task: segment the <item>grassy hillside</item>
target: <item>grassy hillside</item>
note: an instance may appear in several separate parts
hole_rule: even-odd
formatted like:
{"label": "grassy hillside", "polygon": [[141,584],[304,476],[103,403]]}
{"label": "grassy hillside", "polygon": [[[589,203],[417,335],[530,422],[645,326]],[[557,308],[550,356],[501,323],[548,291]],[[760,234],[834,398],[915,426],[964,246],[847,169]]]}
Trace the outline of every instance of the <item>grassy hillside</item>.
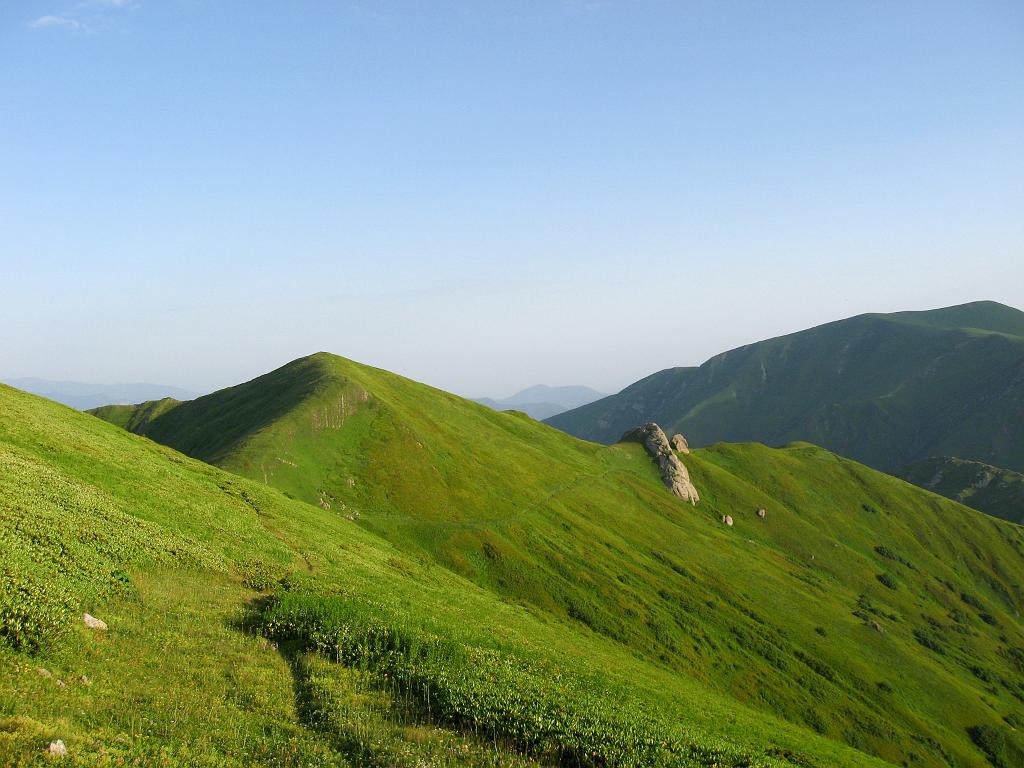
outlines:
{"label": "grassy hillside", "polygon": [[656,421],[669,433],[681,431],[693,446],[709,445],[717,441],[759,441],[773,446],[804,439],[886,471],[897,471],[911,462],[937,455],[953,455],[1024,471],[1024,313],[992,302],[981,302],[926,312],[864,315],[735,349],[712,358],[698,368],[665,369],[630,386],[618,394],[549,419],[547,423],[579,437],[605,443],[615,442],[626,430],[643,421]]}
{"label": "grassy hillside", "polygon": [[[641,446],[587,444],[519,415],[499,413],[394,375],[322,353],[296,361],[257,380],[181,405],[149,423],[147,435],[317,506],[324,514],[381,535],[419,562],[439,564],[493,594],[616,646],[675,680],[696,684],[722,698],[898,764],[981,765],[986,761],[976,744],[991,736],[1007,746],[989,748],[1016,755],[1024,689],[1024,633],[1019,617],[1024,597],[1024,532],[806,443],[775,451],[759,445],[716,445],[684,457],[703,501],[693,508],[668,494]],[[719,522],[723,513],[735,518],[733,528]]]}
{"label": "grassy hillside", "polygon": [[900,473],[901,477],[917,485],[999,518],[1024,525],[1024,475],[980,462],[968,461],[952,457],[933,457],[913,464]]}
{"label": "grassy hillside", "polygon": [[171,397],[158,400],[150,401],[136,405],[107,405],[89,410],[90,413],[131,432],[142,433],[147,429],[151,421],[176,407],[182,402]]}
{"label": "grassy hillside", "polygon": [[[505,765],[880,766],[882,762],[750,707],[692,676],[675,674],[576,622],[503,600],[427,560],[403,553],[336,513],[290,499],[271,488],[216,469],[72,410],[0,385],[0,569],[0,765],[51,764],[42,751],[54,739],[66,742],[68,765],[137,765],[186,766]],[[83,610],[107,621],[107,631],[88,630],[80,619]],[[981,754],[958,732],[954,744],[977,765]],[[974,718],[996,730],[1001,724],[996,712],[978,712]],[[682,575],[666,589],[684,588]]]}

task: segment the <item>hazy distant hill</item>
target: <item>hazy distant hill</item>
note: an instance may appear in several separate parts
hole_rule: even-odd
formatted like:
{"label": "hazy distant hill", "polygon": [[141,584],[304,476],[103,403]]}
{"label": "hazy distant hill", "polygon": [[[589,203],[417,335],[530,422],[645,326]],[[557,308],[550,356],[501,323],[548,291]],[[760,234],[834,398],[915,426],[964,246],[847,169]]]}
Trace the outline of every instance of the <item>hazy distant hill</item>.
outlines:
{"label": "hazy distant hill", "polygon": [[897,471],[911,462],[932,456],[957,456],[1024,471],[1024,312],[992,302],[978,302],[933,311],[862,315],[724,352],[698,367],[666,369],[637,382],[617,394],[548,419],[547,423],[586,439],[610,444],[639,422],[655,420],[669,433],[680,430],[692,445],[701,446],[720,441],[760,441],[773,446],[804,439],[886,471]]}
{"label": "hazy distant hill", "polygon": [[[667,493],[651,460],[638,443],[604,446],[580,441],[521,415],[496,412],[434,388],[321,352],[234,387],[134,420],[146,436],[313,504],[328,516],[382,536],[419,565],[389,564],[389,576],[410,578],[385,604],[428,617],[437,609],[419,602],[417,581],[442,566],[504,601],[489,631],[498,647],[513,637],[529,644],[536,664],[561,664],[551,683],[576,679],[592,652],[581,638],[613,643],[621,653],[602,656],[615,703],[594,694],[564,696],[548,711],[535,691],[506,676],[464,700],[532,731],[555,717],[557,738],[587,745],[582,762],[574,753],[542,764],[616,765],[853,766],[861,761],[848,754],[826,756],[820,735],[899,765],[981,765],[984,759],[970,734],[1007,731],[1002,748],[1010,761],[1024,754],[1007,727],[1024,696],[1024,531],[804,442],[776,450],[755,444],[719,444],[683,456],[702,500],[694,507]],[[318,549],[336,543],[355,559],[373,550],[339,536],[337,527],[312,521],[304,534],[294,525],[284,540],[313,549],[310,569],[330,569],[320,589],[362,600],[344,574],[347,560]],[[808,740],[794,751],[773,748],[742,757],[700,751],[709,740],[677,736],[677,725],[748,744],[786,737],[776,718],[800,729]],[[334,637],[321,624],[346,637],[353,620],[310,603],[287,620],[313,637]],[[522,612],[559,627],[560,641],[549,649],[534,625],[501,623]],[[633,713],[642,705],[658,716],[608,730],[603,724],[616,712]],[[234,532],[229,517],[210,515],[213,531]],[[652,671],[648,680],[618,674],[639,664]],[[443,672],[445,681],[458,681],[473,665]],[[752,736],[751,711],[764,717],[764,729]],[[268,513],[263,500],[252,503],[259,518]],[[465,631],[446,619],[443,633]],[[144,485],[119,481],[126,493]],[[578,662],[562,655],[575,645]]]}
{"label": "hazy distant hill", "polygon": [[916,462],[898,474],[910,482],[1002,519],[1024,524],[1024,474],[974,461],[967,461],[952,457],[933,457]]}
{"label": "hazy distant hill", "polygon": [[519,410],[538,420],[543,420],[568,410],[581,406],[607,396],[586,386],[563,386],[553,387],[545,385],[535,385],[520,391],[509,397],[498,400],[490,398],[474,398],[474,401],[496,410]]}
{"label": "hazy distant hill", "polygon": [[197,393],[178,387],[155,384],[138,383],[116,384],[100,384],[70,381],[56,381],[31,377],[4,379],[3,382],[18,389],[50,399],[80,410],[86,410],[109,404],[129,404],[169,397],[181,400],[196,398]]}

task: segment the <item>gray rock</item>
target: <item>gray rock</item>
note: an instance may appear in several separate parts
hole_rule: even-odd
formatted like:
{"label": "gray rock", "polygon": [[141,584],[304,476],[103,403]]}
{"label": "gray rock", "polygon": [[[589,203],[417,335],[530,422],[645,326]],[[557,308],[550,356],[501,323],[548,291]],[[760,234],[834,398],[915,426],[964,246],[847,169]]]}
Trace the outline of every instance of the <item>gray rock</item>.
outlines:
{"label": "gray rock", "polygon": [[721,521],[728,526],[733,526],[734,522],[733,518],[729,515],[724,515],[721,517]]}
{"label": "gray rock", "polygon": [[103,621],[87,613],[83,613],[83,620],[86,626],[90,628],[103,631],[107,630],[107,624]]}
{"label": "gray rock", "polygon": [[759,508],[756,513],[759,518],[764,519],[766,516],[766,510],[763,508]]}
{"label": "gray rock", "polygon": [[688,443],[682,434],[676,433],[671,439],[671,445],[674,450],[685,454],[689,453]]}
{"label": "gray rock", "polygon": [[673,494],[695,505],[699,500],[699,494],[691,481],[686,467],[672,449],[662,429],[653,421],[624,434],[621,441],[640,442],[654,460],[658,462],[662,480]]}
{"label": "gray rock", "polygon": [[46,749],[46,753],[52,756],[59,757],[65,757],[68,753],[67,749],[63,741],[58,739],[50,743]]}
{"label": "gray rock", "polygon": [[41,667],[37,669],[38,674],[45,678],[49,678],[52,677],[52,673],[47,669]]}

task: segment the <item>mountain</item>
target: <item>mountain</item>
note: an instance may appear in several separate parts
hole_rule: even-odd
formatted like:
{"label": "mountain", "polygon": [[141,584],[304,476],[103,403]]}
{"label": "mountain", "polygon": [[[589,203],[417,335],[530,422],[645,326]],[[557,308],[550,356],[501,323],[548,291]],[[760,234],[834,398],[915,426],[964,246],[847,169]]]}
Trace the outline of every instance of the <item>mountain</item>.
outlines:
{"label": "mountain", "polygon": [[505,401],[499,401],[489,398],[474,398],[472,401],[497,411],[519,411],[526,414],[536,420],[540,421],[563,412],[568,409],[557,404],[548,402],[536,402],[516,404]]}
{"label": "mountain", "polygon": [[[49,765],[48,745],[63,744],[69,765],[207,766],[333,766],[514,765],[846,766],[877,768],[884,763],[717,692],[699,680],[683,677],[572,620],[503,600],[421,557],[406,554],[335,512],[294,500],[267,486],[233,475],[60,405],[0,384],[0,765]],[[83,622],[83,611],[103,621],[107,629],[92,629]],[[516,429],[521,419],[495,414],[493,418]],[[958,750],[977,756],[968,742]]]}
{"label": "mountain", "polygon": [[704,446],[720,441],[758,441],[775,446],[803,439],[888,472],[898,471],[912,462],[936,455],[957,456],[1019,471],[1024,470],[1024,313],[993,302],[980,302],[931,311],[862,315],[724,352],[698,367],[667,369],[639,381],[617,394],[548,419],[547,423],[581,438],[610,444],[639,422],[656,421],[670,434],[681,431],[693,446]]}
{"label": "mountain", "polygon": [[86,410],[108,404],[129,404],[168,397],[184,400],[195,398],[197,393],[177,387],[155,384],[136,383],[132,384],[102,384],[68,381],[56,381],[29,377],[25,378],[4,379],[3,383],[66,405],[79,410]]}
{"label": "mountain", "polygon": [[606,396],[586,386],[565,386],[553,387],[545,385],[534,385],[506,398],[499,400],[488,398],[475,398],[474,401],[498,411],[519,410],[538,420],[542,420],[571,409],[576,408]]}
{"label": "mountain", "polygon": [[[337,546],[355,557],[369,545],[349,543],[336,532],[342,522],[393,544],[405,559],[393,569],[415,580],[437,569],[502,603],[495,620],[519,610],[563,636],[550,650],[532,625],[511,630],[498,623],[488,630],[499,644],[514,637],[552,669],[576,669],[565,652],[583,637],[608,649],[579,675],[613,673],[625,711],[655,713],[653,722],[675,722],[726,742],[757,746],[749,764],[854,765],[869,755],[895,764],[980,765],[987,751],[1008,762],[1024,754],[1015,731],[1024,694],[1024,531],[804,442],[776,450],[757,444],[717,445],[682,456],[701,501],[694,506],[670,495],[641,444],[605,446],[583,442],[516,413],[499,413],[441,391],[321,352],[243,384],[174,407],[137,427],[145,436],[307,502],[323,522],[305,529],[318,547]],[[285,623],[284,636],[335,648],[322,624],[335,614],[300,601]],[[669,746],[608,764],[745,764],[732,757]],[[780,749],[765,737],[782,719],[792,732],[843,743],[866,756],[823,756],[818,740]],[[362,588],[343,576],[329,588],[360,598]],[[450,631],[461,631],[461,620],[447,611],[436,620]],[[433,614],[411,591],[418,617]],[[210,517],[213,526],[231,536],[232,524]],[[508,707],[530,709],[533,693]],[[121,480],[124,491],[134,494],[141,485]],[[750,717],[765,719],[755,733]],[[602,750],[624,748],[613,739]]]}
{"label": "mountain", "polygon": [[912,464],[899,473],[902,478],[917,485],[999,518],[1024,525],[1024,474],[973,461],[967,461],[952,457],[933,457]]}

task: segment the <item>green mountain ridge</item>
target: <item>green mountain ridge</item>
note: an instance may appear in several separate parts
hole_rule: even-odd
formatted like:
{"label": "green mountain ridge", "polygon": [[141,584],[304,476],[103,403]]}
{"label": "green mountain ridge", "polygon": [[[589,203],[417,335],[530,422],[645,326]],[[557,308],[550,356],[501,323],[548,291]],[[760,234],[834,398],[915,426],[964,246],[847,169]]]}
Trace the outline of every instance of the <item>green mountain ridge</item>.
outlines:
{"label": "green mountain ridge", "polygon": [[[1022,531],[808,444],[772,449],[759,445],[715,445],[683,456],[702,500],[694,509],[668,494],[654,465],[638,445],[601,446],[580,441],[519,415],[495,412],[442,391],[320,352],[246,383],[175,407],[139,427],[146,436],[319,507],[321,513],[381,536],[414,560],[437,564],[488,592],[610,643],[675,679],[713,691],[715,695],[898,764],[982,765],[976,728],[992,728],[1010,753],[1020,748],[1011,729],[1024,700],[1024,679],[1014,648],[1024,648],[1020,618],[1024,564]],[[723,514],[735,518],[733,528],[721,524]]]}
{"label": "green mountain ridge", "polygon": [[[575,623],[505,602],[447,570],[407,555],[338,515],[299,501],[58,405],[0,385],[0,572],[0,763],[12,766],[52,764],[44,749],[59,739],[67,745],[67,765],[296,766],[551,765],[592,754],[623,765],[876,766],[882,763],[760,712],[642,659]],[[328,627],[334,611],[345,609],[346,625],[332,643],[354,635],[364,644],[357,659],[304,644],[293,622],[303,608],[301,627]],[[457,648],[434,658],[402,642],[386,646],[387,637],[412,638],[416,648]],[[110,628],[98,633],[81,625],[83,609],[103,618]],[[394,663],[400,654],[415,666]]]}
{"label": "green mountain ridge", "polygon": [[913,464],[903,470],[899,475],[907,481],[999,518],[1024,525],[1024,474],[978,462],[964,460],[953,457],[932,457]]}
{"label": "green mountain ridge", "polygon": [[928,456],[951,455],[1024,471],[1024,312],[989,301],[930,311],[862,315],[731,350],[712,358],[699,367],[666,369],[634,383],[617,394],[545,420],[549,424],[581,438],[609,444],[639,422],[656,421],[669,433],[681,431],[694,447],[723,442],[757,441],[776,446],[803,439],[890,473]]}

